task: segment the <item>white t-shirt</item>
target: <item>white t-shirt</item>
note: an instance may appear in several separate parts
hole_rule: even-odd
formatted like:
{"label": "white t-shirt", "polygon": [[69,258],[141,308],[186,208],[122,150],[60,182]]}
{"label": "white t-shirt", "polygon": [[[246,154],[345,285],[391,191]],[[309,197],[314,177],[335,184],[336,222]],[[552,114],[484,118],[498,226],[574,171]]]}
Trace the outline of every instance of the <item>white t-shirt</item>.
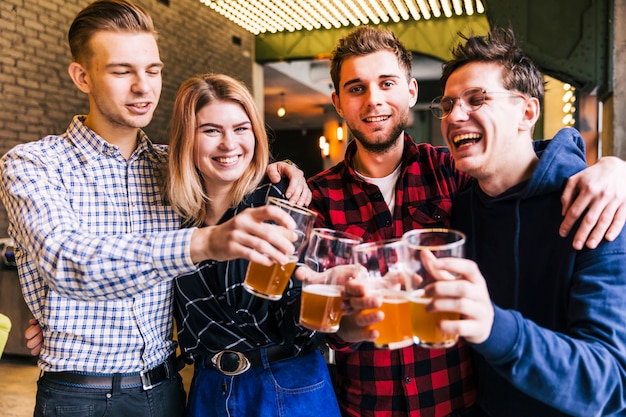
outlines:
{"label": "white t-shirt", "polygon": [[388,206],[392,214],[395,206],[395,187],[397,180],[399,176],[400,170],[402,164],[399,164],[397,168],[391,173],[387,176],[380,178],[370,178],[363,175],[355,170],[358,176],[369,183],[376,185],[380,190],[383,196],[385,201]]}

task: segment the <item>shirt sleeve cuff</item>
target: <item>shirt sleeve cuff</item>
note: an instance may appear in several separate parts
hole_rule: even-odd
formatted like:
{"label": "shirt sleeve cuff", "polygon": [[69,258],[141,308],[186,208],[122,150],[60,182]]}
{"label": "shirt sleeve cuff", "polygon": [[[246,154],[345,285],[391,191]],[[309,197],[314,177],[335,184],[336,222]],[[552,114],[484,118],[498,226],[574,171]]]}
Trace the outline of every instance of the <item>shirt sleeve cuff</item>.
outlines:
{"label": "shirt sleeve cuff", "polygon": [[519,334],[520,324],[518,320],[518,314],[511,310],[505,310],[494,305],[494,321],[491,332],[487,340],[480,344],[472,344],[472,347],[487,360],[494,364],[500,362],[505,361],[513,350],[515,346],[519,341]]}

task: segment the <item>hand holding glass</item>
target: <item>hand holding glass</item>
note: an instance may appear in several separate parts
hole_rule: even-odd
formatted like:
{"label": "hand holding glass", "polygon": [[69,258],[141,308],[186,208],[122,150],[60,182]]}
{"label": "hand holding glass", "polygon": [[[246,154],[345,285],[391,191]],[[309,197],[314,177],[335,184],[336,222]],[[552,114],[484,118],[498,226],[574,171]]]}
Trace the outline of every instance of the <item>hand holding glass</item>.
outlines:
{"label": "hand holding glass", "polygon": [[425,297],[424,287],[431,283],[435,280],[424,267],[421,257],[424,250],[429,250],[436,257],[464,257],[465,234],[451,229],[419,229],[407,232],[402,236],[408,248],[412,270],[421,277],[422,281],[418,288],[412,291],[409,297],[411,314],[411,323],[416,343],[423,347],[430,348],[446,348],[454,345],[458,339],[458,335],[446,334],[439,329],[438,324],[441,320],[459,320],[461,316],[457,313],[447,312],[426,312],[426,307],[433,299]]}
{"label": "hand holding glass", "polygon": [[280,207],[289,213],[296,223],[296,227],[295,232],[298,238],[294,243],[295,250],[291,256],[288,263],[283,265],[275,264],[268,266],[263,265],[250,261],[244,283],[244,288],[249,292],[257,296],[271,300],[280,300],[284,291],[294,270],[301,251],[305,246],[316,217],[316,213],[303,207],[293,204],[288,201],[273,197],[268,197],[268,204],[275,205]]}
{"label": "hand holding glass", "polygon": [[[379,337],[373,342],[377,348],[396,349],[412,345],[414,341],[410,322],[408,318],[410,314],[408,296],[412,287],[410,274],[408,252],[405,244],[400,238],[379,242],[364,243],[354,248],[353,252],[355,263],[363,266],[366,272],[357,277],[365,287],[369,294],[382,297],[382,306],[378,309],[384,313],[383,320],[369,327],[379,332]],[[363,310],[364,314],[373,310]]]}
{"label": "hand holding glass", "polygon": [[330,229],[319,228],[312,231],[305,255],[305,264],[310,270],[302,285],[301,311],[299,323],[309,329],[321,332],[332,333],[338,330],[343,311],[343,295],[344,283],[347,276],[353,269],[350,265],[352,261],[352,248],[363,241],[358,237]]}

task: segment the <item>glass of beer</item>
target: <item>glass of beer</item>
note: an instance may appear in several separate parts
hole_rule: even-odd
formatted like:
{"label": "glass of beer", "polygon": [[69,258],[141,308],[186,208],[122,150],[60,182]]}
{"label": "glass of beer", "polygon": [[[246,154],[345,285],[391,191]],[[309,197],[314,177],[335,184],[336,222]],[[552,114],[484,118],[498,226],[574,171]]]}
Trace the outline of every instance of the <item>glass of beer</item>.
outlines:
{"label": "glass of beer", "polygon": [[338,331],[343,311],[343,292],[345,280],[351,277],[354,269],[352,265],[352,248],[363,242],[359,237],[338,231],[324,228],[319,228],[312,231],[304,259],[306,267],[310,269],[308,275],[302,284],[302,291],[300,317],[299,323],[304,327],[320,332],[331,333]]}
{"label": "glass of beer", "polygon": [[[377,348],[394,349],[406,347],[414,344],[414,340],[411,325],[409,320],[410,312],[408,297],[412,287],[407,247],[401,239],[385,240],[387,241],[364,243],[354,248],[353,255],[355,263],[364,267],[363,272],[357,277],[365,286],[367,295],[382,297],[382,306],[378,309],[384,313],[384,319],[368,328],[378,330],[380,336],[373,342]],[[374,310],[367,309],[362,312],[366,314]]]}
{"label": "glass of beer", "polygon": [[274,197],[268,197],[268,204],[276,205],[289,213],[296,223],[296,227],[295,232],[297,236],[297,240],[293,243],[295,250],[290,257],[288,262],[283,265],[274,263],[270,267],[253,262],[249,262],[247,273],[244,282],[244,288],[249,292],[257,296],[271,300],[280,300],[284,291],[296,266],[300,253],[306,244],[311,230],[312,230],[317,214],[309,209],[293,204],[288,201]]}
{"label": "glass of beer", "polygon": [[410,293],[409,298],[411,314],[411,323],[416,343],[423,347],[430,348],[447,348],[453,346],[458,341],[458,336],[453,334],[445,334],[439,329],[438,324],[441,320],[460,320],[460,314],[451,312],[427,312],[426,307],[433,299],[425,297],[424,288],[435,280],[425,269],[421,260],[421,251],[428,250],[436,257],[464,257],[465,235],[461,232],[450,229],[419,229],[406,232],[402,238],[406,242],[411,260],[411,269],[421,278],[419,286]]}

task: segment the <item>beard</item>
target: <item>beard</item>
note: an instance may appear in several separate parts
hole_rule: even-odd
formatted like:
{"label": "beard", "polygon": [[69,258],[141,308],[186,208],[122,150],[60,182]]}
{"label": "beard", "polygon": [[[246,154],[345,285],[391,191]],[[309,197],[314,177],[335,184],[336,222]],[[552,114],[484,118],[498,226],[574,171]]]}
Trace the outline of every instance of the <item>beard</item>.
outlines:
{"label": "beard", "polygon": [[384,132],[380,132],[380,135],[376,134],[372,137],[368,138],[366,134],[356,128],[356,130],[350,129],[350,130],[354,137],[366,151],[376,154],[384,154],[395,146],[409,118],[403,118],[402,122],[394,124],[389,132],[389,133],[383,136]]}

